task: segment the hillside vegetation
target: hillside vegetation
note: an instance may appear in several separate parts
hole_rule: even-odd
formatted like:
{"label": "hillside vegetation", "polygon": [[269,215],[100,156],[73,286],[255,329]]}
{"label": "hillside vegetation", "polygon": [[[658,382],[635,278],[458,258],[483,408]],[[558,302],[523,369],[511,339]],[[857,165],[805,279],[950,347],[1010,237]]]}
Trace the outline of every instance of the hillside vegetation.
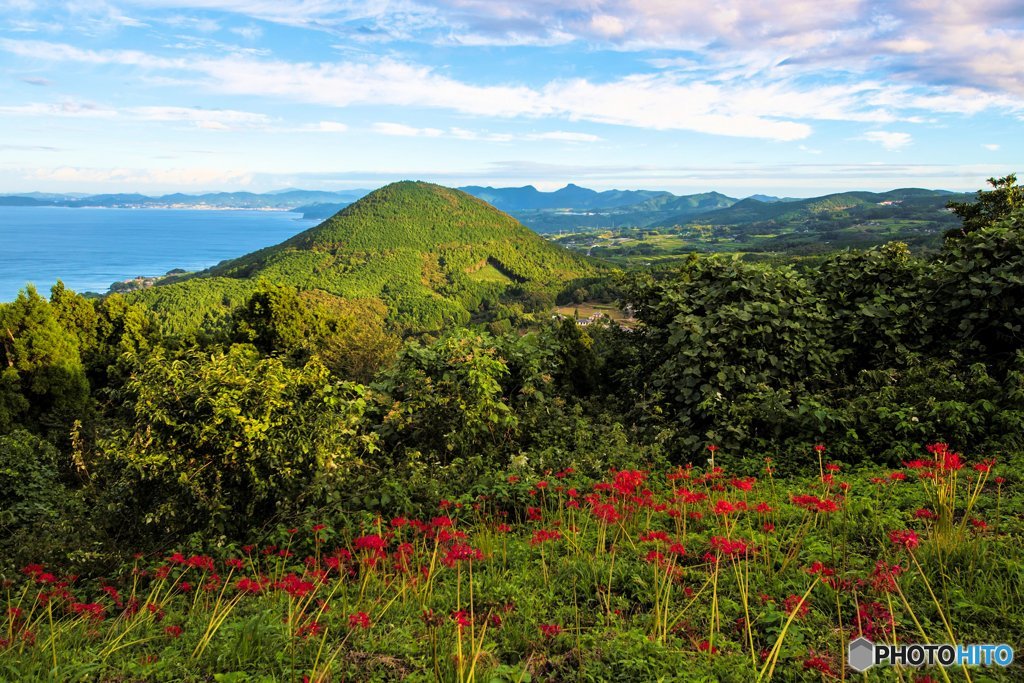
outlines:
{"label": "hillside vegetation", "polygon": [[[343,298],[382,301],[391,312],[390,320],[408,331],[436,331],[447,325],[467,323],[475,312],[503,304],[517,304],[520,312],[549,310],[556,294],[574,281],[599,273],[600,265],[546,241],[504,213],[461,191],[421,182],[399,182],[373,192],[326,221],[282,243],[221,264],[205,272],[133,295],[133,299],[156,310],[167,330],[177,333],[192,331],[241,303],[261,279],[306,290],[317,289]],[[495,270],[505,277],[493,277]]]}

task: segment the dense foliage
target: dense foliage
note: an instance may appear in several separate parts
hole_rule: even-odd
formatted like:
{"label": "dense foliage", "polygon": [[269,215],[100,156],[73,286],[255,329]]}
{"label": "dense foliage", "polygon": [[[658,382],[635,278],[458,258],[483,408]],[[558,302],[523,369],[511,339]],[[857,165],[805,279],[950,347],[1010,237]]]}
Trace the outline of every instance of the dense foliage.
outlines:
{"label": "dense foliage", "polygon": [[[187,542],[241,560],[246,575],[259,582],[304,574],[230,554],[240,541],[304,519],[328,520],[345,540],[369,533],[377,515],[430,518],[439,499],[487,496],[489,515],[572,515],[566,487],[550,498],[513,481],[573,472],[580,490],[610,471],[650,463],[660,472],[728,452],[737,475],[755,473],[772,457],[774,473],[788,477],[816,464],[814,444],[827,443],[832,460],[858,466],[894,465],[920,456],[922,446],[941,441],[986,463],[989,458],[1018,461],[1024,448],[1024,207],[982,192],[986,221],[948,240],[940,254],[916,255],[903,244],[831,254],[814,267],[695,254],[673,269],[644,268],[619,277],[539,241],[487,205],[423,184],[402,184],[273,249],[230,262],[210,274],[128,296],[85,299],[57,284],[48,300],[30,288],[0,308],[0,576],[42,560],[87,577],[109,576],[135,551],[148,552]],[[501,546],[504,560],[481,567],[479,590],[529,594],[538,568],[554,581],[535,596],[520,635],[494,644],[494,659],[480,665],[491,677],[560,676],[576,663],[595,666],[594,679],[634,675],[593,643],[618,636],[612,601],[633,627],[662,612],[637,586],[669,585],[636,556],[613,569],[580,551],[599,540],[595,526],[575,529],[582,519],[559,517],[569,553],[550,558],[525,536],[543,530],[538,518],[520,528],[524,536],[497,540],[497,517],[462,520],[472,543],[492,562]],[[885,526],[866,517],[880,496],[836,499],[849,516],[839,526],[814,515],[812,525],[781,543],[757,535],[767,573],[757,580],[768,594],[802,590],[794,562],[812,562],[835,550],[836,528],[846,529],[843,572],[869,572],[881,534],[903,526],[912,495],[885,511]],[[228,581],[188,606],[169,573],[138,591],[159,591],[194,649],[195,659],[168,665],[161,678],[229,669],[202,656],[218,630]],[[752,644],[749,631],[715,645],[716,615],[693,632],[658,629],[620,647],[662,660],[641,677],[685,663],[676,656],[709,627],[708,645],[738,659],[710,660],[709,676],[721,676],[775,640]],[[419,583],[396,597],[391,578],[354,566],[357,594],[347,583],[336,585],[345,605],[377,622],[391,599],[390,633],[422,639],[409,602]],[[79,640],[85,618],[57,613],[50,644],[61,638],[77,662],[92,661],[102,643],[101,668],[132,669],[118,640],[136,628],[162,638],[155,624],[119,617],[117,629],[88,645]],[[258,634],[300,664],[259,664],[282,675],[320,669],[307,647],[262,626],[286,597],[230,602],[245,617],[228,629]],[[703,548],[725,519],[695,523],[696,537],[634,509],[630,522],[605,531],[620,549],[650,528]],[[636,321],[552,319],[556,293],[564,302],[618,294]],[[957,612],[974,635],[997,623],[991,600]],[[1020,529],[992,513],[992,544],[1018,548]],[[461,609],[460,579],[438,578],[442,612]],[[418,564],[451,550],[428,535],[412,542]],[[28,645],[16,644],[20,663],[11,675],[47,665]],[[1019,560],[992,573],[1019,595]],[[557,624],[573,635],[537,641],[536,623]],[[774,522],[795,531],[808,521],[792,509]],[[422,648],[386,655],[423,667]],[[992,192],[1014,197],[1014,182],[995,182]],[[593,572],[617,585],[597,594]],[[823,639],[814,648],[831,648],[827,666],[836,670],[836,649]],[[16,642],[0,633],[0,662]],[[371,670],[348,661],[342,678]],[[736,593],[720,613],[738,617]],[[46,604],[34,604],[34,634]],[[538,616],[562,606],[557,622]],[[376,229],[388,248],[373,252]]]}

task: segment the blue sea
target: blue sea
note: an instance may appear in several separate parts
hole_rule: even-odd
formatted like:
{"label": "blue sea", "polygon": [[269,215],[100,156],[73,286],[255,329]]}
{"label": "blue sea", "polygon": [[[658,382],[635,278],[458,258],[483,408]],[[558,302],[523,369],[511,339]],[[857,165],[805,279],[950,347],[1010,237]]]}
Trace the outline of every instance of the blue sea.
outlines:
{"label": "blue sea", "polygon": [[125,209],[46,207],[0,207],[0,301],[12,301],[26,284],[32,282],[45,297],[58,278],[75,291],[105,293],[113,282],[137,277],[162,275],[171,269],[200,270],[218,263],[282,241],[316,224],[316,220],[302,220],[301,214],[277,211],[233,210]]}

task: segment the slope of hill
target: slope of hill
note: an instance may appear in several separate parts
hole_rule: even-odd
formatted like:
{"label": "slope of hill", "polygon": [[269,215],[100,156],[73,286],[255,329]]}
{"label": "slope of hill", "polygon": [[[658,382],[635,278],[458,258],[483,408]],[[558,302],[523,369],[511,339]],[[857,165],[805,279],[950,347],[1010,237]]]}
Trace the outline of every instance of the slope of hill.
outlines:
{"label": "slope of hill", "polygon": [[600,267],[593,261],[544,240],[510,216],[461,191],[421,182],[405,181],[388,185],[362,198],[328,220],[279,244],[224,263],[213,268],[134,294],[164,316],[168,330],[181,331],[197,328],[207,318],[241,303],[260,279],[305,289],[318,289],[349,299],[380,299],[387,305],[395,324],[412,331],[436,330],[451,322],[466,322],[479,308],[517,301],[527,310],[544,310],[557,292],[573,281],[595,275]]}

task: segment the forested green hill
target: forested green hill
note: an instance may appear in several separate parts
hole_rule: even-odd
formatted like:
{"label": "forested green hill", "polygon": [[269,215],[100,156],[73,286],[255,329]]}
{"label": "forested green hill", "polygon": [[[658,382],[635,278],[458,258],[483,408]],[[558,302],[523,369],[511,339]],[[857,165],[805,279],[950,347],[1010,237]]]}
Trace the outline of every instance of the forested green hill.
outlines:
{"label": "forested green hill", "polygon": [[546,241],[511,217],[467,193],[428,183],[407,181],[390,184],[370,194],[319,225],[277,245],[132,295],[158,313],[167,332],[182,333],[213,324],[218,316],[243,302],[254,290],[259,279],[304,290],[319,289],[348,299],[378,299],[387,304],[392,322],[406,331],[434,331],[448,324],[468,322],[476,311],[510,305],[520,312],[549,310],[556,294],[578,280],[595,275],[600,267],[594,262]]}

